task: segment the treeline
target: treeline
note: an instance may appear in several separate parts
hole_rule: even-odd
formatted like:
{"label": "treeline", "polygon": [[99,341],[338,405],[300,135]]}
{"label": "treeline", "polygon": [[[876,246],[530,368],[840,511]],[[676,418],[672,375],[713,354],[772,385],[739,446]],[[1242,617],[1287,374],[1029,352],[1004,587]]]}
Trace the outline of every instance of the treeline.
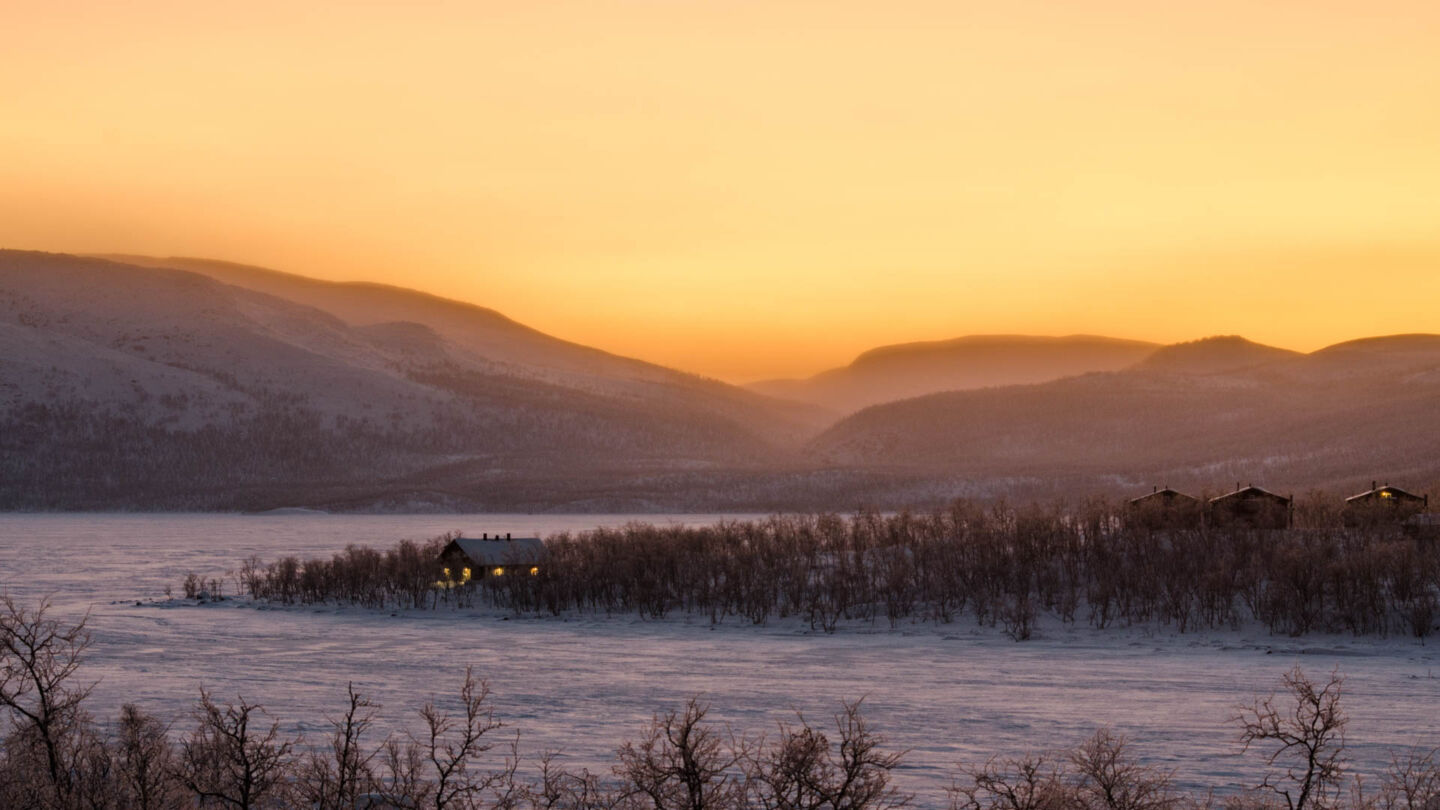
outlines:
{"label": "treeline", "polygon": [[1234,627],[1255,619],[1275,634],[1296,635],[1318,632],[1429,637],[1440,620],[1440,544],[1416,541],[1392,526],[1341,527],[1338,510],[1306,508],[1299,518],[1329,527],[1276,531],[1221,529],[1150,531],[1108,504],[1014,508],[957,502],[950,509],[928,513],[787,516],[693,528],[639,524],[548,538],[539,576],[486,577],[453,587],[440,587],[442,537],[427,543],[404,542],[385,552],[352,546],[328,559],[248,560],[235,580],[255,598],[285,603],[344,603],[379,608],[485,604],[526,614],[627,613],[658,619],[675,613],[760,623],[794,616],[828,633],[844,622],[953,622],[968,617],[984,626],[1000,626],[1016,640],[1029,639],[1041,614],[1098,628],[1159,622],[1180,632]]}
{"label": "treeline", "polygon": [[[812,725],[802,715],[766,734],[745,733],[707,720],[708,706],[697,699],[660,715],[618,747],[609,773],[568,770],[555,752],[524,762],[518,738],[494,712],[488,687],[467,670],[455,702],[427,702],[418,712],[416,731],[374,738],[375,704],[349,685],[341,710],[318,741],[290,735],[255,702],[222,702],[204,690],[181,728],[127,704],[114,723],[100,723],[90,714],[81,665],[91,638],[83,622],[70,626],[48,617],[45,603],[32,611],[0,597],[0,711],[7,724],[0,742],[0,805],[11,810],[173,810],[286,808],[400,810],[786,810],[894,810],[914,803],[895,778],[904,758],[863,717],[860,702],[844,703],[829,726]],[[1431,810],[1440,804],[1440,750],[1394,754],[1389,768],[1365,778],[1349,772],[1344,755],[1345,716],[1338,673],[1320,685],[1296,668],[1283,678],[1283,692],[1244,706],[1236,719],[1242,748],[1263,759],[1268,775],[1250,788],[1228,782],[1201,794],[1177,789],[1173,773],[1137,759],[1126,739],[1103,728],[1075,749],[958,767],[947,793],[950,810],[1319,810]]]}
{"label": "treeline", "polygon": [[214,510],[273,506],[283,489],[323,491],[312,482],[325,481],[330,489],[342,489],[378,475],[398,475],[422,467],[414,435],[368,420],[337,418],[331,426],[318,413],[281,396],[255,395],[260,405],[255,411],[237,410],[224,426],[212,423],[188,430],[158,423],[137,409],[109,411],[93,403],[32,404],[0,414],[0,510],[80,510],[109,509]]}

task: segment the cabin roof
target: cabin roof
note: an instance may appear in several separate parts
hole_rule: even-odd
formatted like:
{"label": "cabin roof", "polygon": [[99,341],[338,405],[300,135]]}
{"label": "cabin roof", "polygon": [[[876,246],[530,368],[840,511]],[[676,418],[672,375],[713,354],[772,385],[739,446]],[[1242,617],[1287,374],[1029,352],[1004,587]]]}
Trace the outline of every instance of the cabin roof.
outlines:
{"label": "cabin roof", "polygon": [[1141,504],[1151,499],[1172,500],[1179,499],[1198,503],[1200,499],[1178,491],[1172,488],[1166,487],[1154,491],[1154,492],[1131,499],[1128,503],[1135,504]]}
{"label": "cabin roof", "polygon": [[515,565],[535,564],[540,561],[544,551],[544,542],[539,538],[488,539],[459,537],[453,540],[443,550],[442,555],[448,555],[458,551],[478,566]]}
{"label": "cabin roof", "polygon": [[1392,498],[1404,500],[1423,501],[1424,497],[1407,491],[1401,488],[1387,484],[1382,486],[1372,486],[1370,490],[1348,497],[1345,501],[1352,502],[1374,498]]}
{"label": "cabin roof", "polygon": [[1287,504],[1291,502],[1291,498],[1277,494],[1253,485],[1237,488],[1235,491],[1212,498],[1209,502],[1215,504],[1230,500],[1241,500],[1259,498],[1269,499]]}

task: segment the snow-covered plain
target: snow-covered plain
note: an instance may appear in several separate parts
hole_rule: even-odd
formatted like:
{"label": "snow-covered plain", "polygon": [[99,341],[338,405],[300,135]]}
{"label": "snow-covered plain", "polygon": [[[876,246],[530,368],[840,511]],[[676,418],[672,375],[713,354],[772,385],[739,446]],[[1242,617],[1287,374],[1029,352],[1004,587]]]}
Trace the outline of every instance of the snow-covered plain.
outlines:
{"label": "snow-covered plain", "polygon": [[1019,644],[965,616],[953,624],[851,625],[830,636],[786,621],[759,628],[734,619],[715,629],[702,617],[644,621],[631,616],[512,619],[492,612],[385,612],[328,608],[265,609],[231,601],[202,607],[155,604],[189,572],[221,576],[247,556],[326,555],[352,542],[384,548],[402,537],[425,538],[450,530],[546,534],[631,521],[710,523],[717,516],[428,516],[0,515],[0,589],[23,601],[53,596],[57,616],[90,613],[94,642],[84,674],[98,681],[91,710],[110,717],[127,701],[173,718],[182,716],[203,684],[222,697],[246,696],[318,742],[326,716],[340,710],[347,680],[382,703],[381,719],[388,729],[402,727],[428,697],[454,693],[467,663],[491,683],[499,715],[520,734],[523,753],[559,749],[567,764],[605,770],[616,746],[655,713],[699,694],[712,701],[714,717],[748,731],[766,731],[798,709],[812,720],[826,720],[841,699],[866,698],[866,718],[899,748],[911,749],[899,780],[925,806],[940,805],[957,763],[1075,744],[1104,724],[1130,736],[1145,759],[1173,768],[1183,785],[1224,787],[1255,779],[1259,758],[1240,754],[1232,719],[1240,703],[1272,690],[1285,670],[1297,663],[1321,679],[1337,666],[1346,679],[1350,758],[1361,771],[1378,771],[1393,749],[1440,745],[1440,649],[1403,638],[1275,637],[1260,629],[1180,635],[1165,627],[1096,631],[1044,623],[1037,639]]}

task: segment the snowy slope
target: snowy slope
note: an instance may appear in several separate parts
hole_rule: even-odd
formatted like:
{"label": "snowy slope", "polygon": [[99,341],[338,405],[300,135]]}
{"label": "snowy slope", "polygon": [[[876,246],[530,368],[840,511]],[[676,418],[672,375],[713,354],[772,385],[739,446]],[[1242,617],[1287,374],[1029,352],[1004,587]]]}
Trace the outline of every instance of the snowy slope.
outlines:
{"label": "snowy slope", "polygon": [[[0,251],[0,409],[6,458],[0,465],[0,506],[225,506],[223,493],[261,486],[293,498],[311,486],[342,481],[365,486],[364,498],[378,497],[394,477],[422,475],[440,497],[478,497],[477,478],[518,467],[565,477],[599,467],[612,471],[772,464],[785,456],[786,439],[800,429],[794,410],[735,388],[616,358],[599,363],[587,376],[521,364],[513,352],[448,335],[445,325],[392,320],[358,324],[311,306],[183,270],[134,266],[64,255]],[[652,377],[608,378],[605,370],[633,366]],[[171,483],[179,500],[157,505]],[[575,356],[610,357],[576,347]]]}

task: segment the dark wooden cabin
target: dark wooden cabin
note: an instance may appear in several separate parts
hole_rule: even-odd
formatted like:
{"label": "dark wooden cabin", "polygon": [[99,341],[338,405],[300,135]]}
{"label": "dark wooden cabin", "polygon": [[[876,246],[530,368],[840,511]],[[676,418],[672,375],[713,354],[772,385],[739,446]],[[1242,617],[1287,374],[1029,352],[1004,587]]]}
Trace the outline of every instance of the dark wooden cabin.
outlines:
{"label": "dark wooden cabin", "polygon": [[1152,493],[1129,500],[1129,518],[1131,525],[1151,530],[1165,530],[1199,528],[1202,524],[1204,511],[1200,499],[1167,487],[1162,488],[1156,487]]}
{"label": "dark wooden cabin", "polygon": [[1293,523],[1293,498],[1276,494],[1252,485],[1241,487],[1237,485],[1235,491],[1210,499],[1208,506],[1209,525],[1220,528],[1269,529],[1288,529]]}
{"label": "dark wooden cabin", "polygon": [[1372,487],[1366,491],[1347,498],[1343,514],[1345,525],[1354,527],[1393,524],[1402,524],[1413,516],[1425,511],[1428,506],[1428,495],[1418,495],[1388,484],[1381,486],[1372,481]]}
{"label": "dark wooden cabin", "polygon": [[543,558],[544,544],[540,537],[512,538],[508,533],[503,537],[490,538],[487,533],[480,538],[457,537],[445,546],[440,555],[447,581],[461,583],[480,578],[512,575],[537,575]]}

